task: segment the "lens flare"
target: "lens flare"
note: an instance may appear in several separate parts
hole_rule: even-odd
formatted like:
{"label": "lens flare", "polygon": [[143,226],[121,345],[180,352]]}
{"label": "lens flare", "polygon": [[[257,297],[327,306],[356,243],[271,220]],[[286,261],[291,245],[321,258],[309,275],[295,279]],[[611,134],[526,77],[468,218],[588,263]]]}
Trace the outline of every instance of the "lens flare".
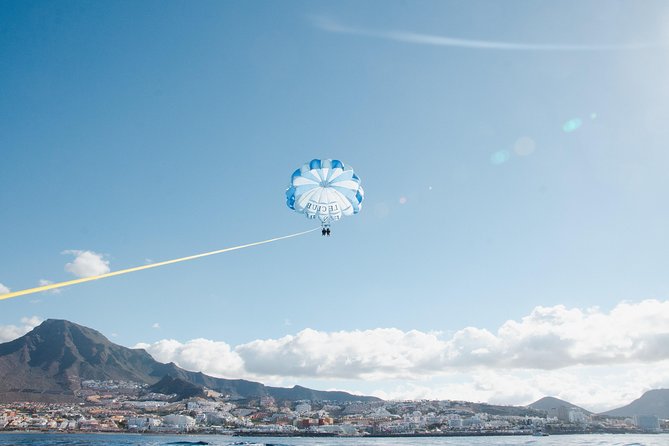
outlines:
{"label": "lens flare", "polygon": [[581,127],[582,123],[581,119],[577,118],[575,118],[568,120],[563,126],[563,131],[567,133],[570,133],[577,130],[577,129]]}
{"label": "lens flare", "polygon": [[511,156],[509,151],[505,150],[501,150],[492,154],[490,158],[490,162],[495,165],[499,165],[503,164],[508,161],[509,161],[510,157]]}

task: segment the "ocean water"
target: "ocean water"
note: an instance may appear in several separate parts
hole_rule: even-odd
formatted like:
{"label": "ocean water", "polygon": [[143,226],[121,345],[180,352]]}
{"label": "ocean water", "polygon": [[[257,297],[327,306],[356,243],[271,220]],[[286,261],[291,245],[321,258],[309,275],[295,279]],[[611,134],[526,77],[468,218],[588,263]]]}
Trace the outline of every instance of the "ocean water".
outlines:
{"label": "ocean water", "polygon": [[624,434],[559,435],[544,437],[518,436],[460,437],[342,438],[286,437],[238,437],[211,435],[154,435],[132,434],[80,434],[0,433],[0,445],[73,446],[91,445],[96,446],[163,446],[202,441],[212,445],[223,446],[401,446],[466,446],[470,445],[493,446],[578,446],[586,445],[607,446],[669,446],[669,434],[650,434],[646,435]]}

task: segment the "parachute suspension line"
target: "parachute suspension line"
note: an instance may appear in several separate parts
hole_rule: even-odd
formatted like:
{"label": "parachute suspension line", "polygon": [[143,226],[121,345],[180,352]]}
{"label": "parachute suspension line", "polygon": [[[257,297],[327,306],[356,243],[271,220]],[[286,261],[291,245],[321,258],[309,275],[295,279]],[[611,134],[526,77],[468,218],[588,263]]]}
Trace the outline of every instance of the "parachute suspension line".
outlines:
{"label": "parachute suspension line", "polygon": [[204,257],[247,248],[274,242],[303,235],[321,229],[315,228],[309,230],[288,235],[251,243],[222,249],[190,256],[149,264],[111,272],[100,275],[71,280],[8,293],[4,294],[0,294],[0,300],[36,293],[92,281],[139,271]]}

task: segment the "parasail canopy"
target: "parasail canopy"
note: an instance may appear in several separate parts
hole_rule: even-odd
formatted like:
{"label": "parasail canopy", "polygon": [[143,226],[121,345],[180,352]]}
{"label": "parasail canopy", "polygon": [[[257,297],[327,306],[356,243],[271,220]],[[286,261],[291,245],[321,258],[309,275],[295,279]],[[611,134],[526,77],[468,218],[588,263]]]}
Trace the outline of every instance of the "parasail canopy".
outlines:
{"label": "parasail canopy", "polygon": [[360,180],[351,167],[338,160],[325,159],[325,160],[314,159],[294,172],[291,178],[291,186],[286,190],[287,206],[299,213],[305,214],[307,218],[314,219],[318,218],[324,225],[337,220],[344,216],[350,216],[360,212],[364,195],[364,191],[360,184]]}

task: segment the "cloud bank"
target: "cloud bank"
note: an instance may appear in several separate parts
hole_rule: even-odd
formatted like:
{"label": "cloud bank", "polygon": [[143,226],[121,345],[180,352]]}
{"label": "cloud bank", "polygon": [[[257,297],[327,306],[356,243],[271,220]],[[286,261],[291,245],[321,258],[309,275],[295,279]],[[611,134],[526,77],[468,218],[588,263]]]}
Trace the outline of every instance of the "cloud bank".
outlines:
{"label": "cloud bank", "polygon": [[[637,303],[621,303],[607,313],[595,308],[584,310],[576,308],[569,309],[561,305],[550,307],[537,307],[520,321],[508,320],[494,332],[481,328],[467,327],[446,338],[437,332],[404,331],[393,328],[330,332],[308,329],[276,339],[260,339],[233,347],[224,342],[199,339],[183,343],[173,340],[165,340],[141,346],[162,361],[172,361],[183,366],[187,363],[194,369],[226,377],[248,375],[311,378],[376,380],[383,379],[417,379],[460,370],[480,368],[502,370],[532,369],[537,370],[554,370],[575,366],[591,366],[657,362],[669,359],[669,301],[647,300]],[[218,355],[225,355],[226,361],[205,360]],[[193,357],[202,357],[202,361],[194,361]]]}
{"label": "cloud bank", "polygon": [[445,36],[397,30],[372,30],[347,26],[325,17],[310,17],[311,24],[315,27],[326,32],[370,37],[412,44],[473,49],[515,51],[608,51],[635,50],[653,48],[659,48],[668,46],[668,42],[654,42],[623,44],[589,44],[583,45],[518,43],[456,38]]}
{"label": "cloud bank", "polygon": [[332,387],[394,399],[436,398],[443,399],[463,399],[504,404],[527,404],[543,396],[552,395],[580,404],[591,410],[603,410],[627,403],[649,388],[669,387],[669,301],[646,300],[638,302],[622,302],[607,312],[597,308],[581,309],[562,306],[537,307],[519,320],[509,320],[494,331],[469,326],[447,336],[440,332],[404,331],[394,328],[328,332],[310,329],[275,339],[260,339],[234,346],[222,341],[199,339],[184,342],[168,339],[149,344],[137,344],[161,362],[173,362],[186,369],[226,378],[243,378],[284,386],[299,384],[328,388]]}
{"label": "cloud bank", "polygon": [[76,256],[73,261],[65,265],[65,271],[70,273],[80,278],[94,276],[104,274],[110,272],[109,261],[104,259],[104,255],[96,253],[92,251],[76,250],[67,250],[62,253]]}
{"label": "cloud bank", "polygon": [[34,328],[38,325],[43,321],[40,317],[36,316],[30,317],[25,317],[21,319],[21,325],[0,325],[0,343],[7,342],[15,339],[25,334]]}

